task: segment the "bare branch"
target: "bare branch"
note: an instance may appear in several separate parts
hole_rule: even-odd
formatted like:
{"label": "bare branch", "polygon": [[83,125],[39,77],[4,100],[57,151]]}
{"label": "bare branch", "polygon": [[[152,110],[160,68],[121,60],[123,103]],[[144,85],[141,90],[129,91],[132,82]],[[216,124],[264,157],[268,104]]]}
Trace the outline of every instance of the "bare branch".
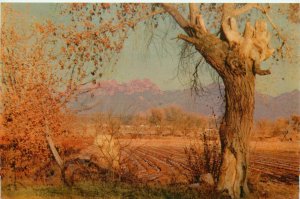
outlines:
{"label": "bare branch", "polygon": [[260,68],[260,61],[254,61],[254,72],[253,70],[254,74],[255,74],[263,76],[263,75],[267,75],[271,74],[271,73],[270,69],[266,69],[266,70]]}
{"label": "bare branch", "polygon": [[183,29],[189,34],[188,32],[189,22],[183,17],[175,6],[171,4],[165,3],[163,3],[161,4],[165,11],[168,12],[179,25],[182,29]]}
{"label": "bare branch", "polygon": [[45,134],[46,138],[47,141],[51,151],[57,163],[62,170],[64,166],[64,163],[59,154],[56,148],[55,147],[54,143],[51,136],[49,132],[49,128],[46,120],[46,130]]}
{"label": "bare branch", "polygon": [[262,6],[259,8],[262,12],[262,13],[266,15],[266,17],[272,26],[275,31],[277,32],[278,36],[282,41],[282,46],[285,45],[287,52],[287,56],[290,56],[290,49],[288,45],[286,45],[287,38],[284,36],[282,34],[278,27],[277,27],[267,12],[266,8]]}
{"label": "bare branch", "polygon": [[265,70],[261,69],[259,66],[255,66],[255,74],[263,76],[263,75],[267,75],[271,74],[271,71],[269,69]]}
{"label": "bare branch", "polygon": [[190,16],[190,23],[192,24],[196,24],[196,16],[201,13],[199,11],[199,10],[196,4],[195,3],[191,3],[189,4]]}
{"label": "bare branch", "polygon": [[201,14],[198,14],[196,17],[196,26],[200,28],[203,33],[207,33],[208,32],[205,26],[205,24]]}
{"label": "bare branch", "polygon": [[196,44],[197,43],[197,39],[193,37],[190,37],[186,35],[182,34],[178,35],[178,38],[183,40],[189,43]]}
{"label": "bare branch", "polygon": [[252,4],[254,3],[247,3],[246,5],[238,9],[234,9],[234,10],[231,16],[238,16],[245,13],[249,11],[253,8],[261,9],[260,8],[260,6],[256,3]]}
{"label": "bare branch", "polygon": [[230,17],[231,18],[228,18],[222,22],[222,28],[227,39],[230,45],[237,44],[241,42],[242,38],[242,37],[238,31],[235,19]]}
{"label": "bare branch", "polygon": [[104,26],[101,26],[99,34],[100,33],[104,33],[110,31],[108,32],[113,32],[117,30],[119,30],[125,27],[125,26],[129,26],[132,27],[138,24],[139,22],[144,21],[156,15],[162,14],[166,12],[166,10],[159,10],[152,12],[147,15],[140,17],[137,19],[133,21],[122,21],[118,24],[113,26],[107,26],[107,24],[104,24]]}
{"label": "bare branch", "polygon": [[240,8],[235,8],[235,5],[231,3],[225,3],[223,7],[223,21],[230,17],[233,17],[238,16],[247,12],[253,8],[257,8],[257,9],[261,10],[261,7],[256,3],[249,3],[244,6]]}
{"label": "bare branch", "polygon": [[244,33],[243,36],[248,39],[251,39],[252,38],[254,33],[254,29],[251,25],[249,21],[247,21],[245,27]]}

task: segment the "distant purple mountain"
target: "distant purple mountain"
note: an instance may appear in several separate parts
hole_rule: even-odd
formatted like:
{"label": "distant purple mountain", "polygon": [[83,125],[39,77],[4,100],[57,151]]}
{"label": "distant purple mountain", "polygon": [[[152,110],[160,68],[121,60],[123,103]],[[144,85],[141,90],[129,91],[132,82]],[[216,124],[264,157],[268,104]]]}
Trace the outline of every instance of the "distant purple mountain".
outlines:
{"label": "distant purple mountain", "polygon": [[[96,85],[88,85],[82,88],[82,91],[91,90],[91,92],[80,95],[77,101],[72,103],[70,106],[74,109],[80,109],[85,110],[80,113],[86,114],[100,112],[111,111],[117,114],[129,114],[146,111],[153,107],[163,107],[171,105],[176,105],[182,107],[185,111],[199,113],[206,115],[211,115],[213,112],[218,115],[222,115],[224,111],[223,90],[223,86],[219,87],[218,85],[214,84],[207,86],[201,96],[192,96],[190,90],[161,91],[158,86],[148,79],[144,79],[142,80],[133,80],[127,83],[119,83],[114,80],[104,81]],[[292,114],[300,114],[300,90],[296,90],[274,97],[256,92],[255,99],[255,119],[275,119],[279,117],[288,117]]]}
{"label": "distant purple mountain", "polygon": [[129,95],[136,93],[140,93],[148,91],[150,91],[154,93],[160,93],[161,91],[158,86],[148,79],[141,79],[143,80],[136,79],[138,80],[133,80],[127,83],[119,83],[115,80],[111,80],[103,81],[97,84],[88,84],[82,87],[81,88],[82,91],[90,90],[94,90],[93,91],[94,96],[105,95],[113,96],[114,95],[118,93],[121,93]]}

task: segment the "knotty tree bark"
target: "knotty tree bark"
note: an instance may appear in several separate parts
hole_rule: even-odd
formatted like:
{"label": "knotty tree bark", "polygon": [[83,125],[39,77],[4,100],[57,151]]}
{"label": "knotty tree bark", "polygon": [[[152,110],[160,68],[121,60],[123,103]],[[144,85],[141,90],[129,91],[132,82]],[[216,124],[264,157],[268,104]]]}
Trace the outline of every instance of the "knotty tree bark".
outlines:
{"label": "knotty tree bark", "polygon": [[260,63],[270,57],[274,50],[269,47],[270,35],[266,27],[266,22],[262,21],[257,21],[254,27],[247,21],[243,35],[239,33],[236,22],[234,17],[246,12],[252,8],[257,8],[258,4],[248,4],[243,7],[238,9],[232,4],[224,4],[222,22],[222,32],[225,37],[222,39],[210,33],[206,28],[202,17],[196,4],[189,4],[190,12],[190,19],[185,19],[173,4],[162,4],[162,6],[174,19],[186,33],[178,36],[181,39],[194,45],[196,49],[205,59],[210,66],[215,69],[223,80],[225,87],[226,110],[219,131],[221,143],[222,161],[220,175],[217,185],[217,189],[222,196],[228,196],[231,198],[245,198],[249,191],[247,184],[248,159],[249,149],[249,138],[253,120],[254,102],[255,80],[255,75],[265,75],[270,74],[270,70],[261,70]]}

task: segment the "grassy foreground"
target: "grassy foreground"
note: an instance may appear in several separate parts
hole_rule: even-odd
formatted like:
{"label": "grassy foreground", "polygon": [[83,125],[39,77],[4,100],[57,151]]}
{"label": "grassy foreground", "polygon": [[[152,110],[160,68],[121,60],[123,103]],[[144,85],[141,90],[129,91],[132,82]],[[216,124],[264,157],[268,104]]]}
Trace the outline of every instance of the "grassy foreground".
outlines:
{"label": "grassy foreground", "polygon": [[[68,187],[60,185],[54,186],[33,186],[24,188],[20,187],[16,190],[11,190],[6,186],[2,186],[2,199],[75,199],[88,198],[123,199],[192,199],[196,198],[203,199],[212,199],[216,198],[214,191],[210,188],[203,186],[197,189],[188,188],[187,185],[163,185],[134,185],[118,182],[116,183],[101,183],[97,184],[87,183],[78,184],[72,187]],[[289,185],[280,183],[264,182],[258,182],[254,192],[250,193],[249,199],[265,198],[272,199],[294,199],[299,198],[299,192],[298,185]]]}
{"label": "grassy foreground", "polygon": [[166,199],[170,198],[174,199],[205,198],[211,198],[206,194],[198,190],[193,189],[182,186],[160,186],[132,185],[121,183],[113,183],[91,184],[86,183],[71,187],[61,186],[43,186],[23,188],[18,189],[13,191],[3,187],[3,199],[24,199],[22,198],[41,199],[43,198],[48,199],[61,199],[70,198],[74,199],[85,198],[103,198],[107,199],[109,198],[113,199],[122,198],[131,198],[129,199],[137,198]]}

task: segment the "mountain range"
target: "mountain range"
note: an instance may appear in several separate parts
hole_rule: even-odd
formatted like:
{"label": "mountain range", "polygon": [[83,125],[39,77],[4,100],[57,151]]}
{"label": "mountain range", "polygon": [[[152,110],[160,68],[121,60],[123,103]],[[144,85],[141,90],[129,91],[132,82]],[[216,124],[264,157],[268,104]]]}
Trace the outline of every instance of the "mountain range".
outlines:
{"label": "mountain range", "polygon": [[[213,84],[206,86],[200,96],[193,95],[189,89],[168,91],[163,91],[149,79],[144,79],[140,80],[135,80],[125,83],[119,83],[115,80],[103,81],[97,84],[89,84],[81,88],[81,92],[76,101],[73,101],[69,106],[75,110],[80,110],[80,114],[86,114],[110,111],[116,114],[131,114],[139,112],[144,112],[154,107],[164,107],[174,105],[181,107],[185,111],[198,113],[204,115],[212,115],[213,113],[217,115],[222,115],[224,111],[224,106],[225,104],[222,96],[224,95],[224,86],[216,84]],[[275,97],[257,92],[255,94],[255,111],[254,116],[255,120],[262,119],[271,119],[273,120],[280,117],[288,117],[293,114],[300,114],[300,90],[293,90],[295,91],[284,93]]]}

